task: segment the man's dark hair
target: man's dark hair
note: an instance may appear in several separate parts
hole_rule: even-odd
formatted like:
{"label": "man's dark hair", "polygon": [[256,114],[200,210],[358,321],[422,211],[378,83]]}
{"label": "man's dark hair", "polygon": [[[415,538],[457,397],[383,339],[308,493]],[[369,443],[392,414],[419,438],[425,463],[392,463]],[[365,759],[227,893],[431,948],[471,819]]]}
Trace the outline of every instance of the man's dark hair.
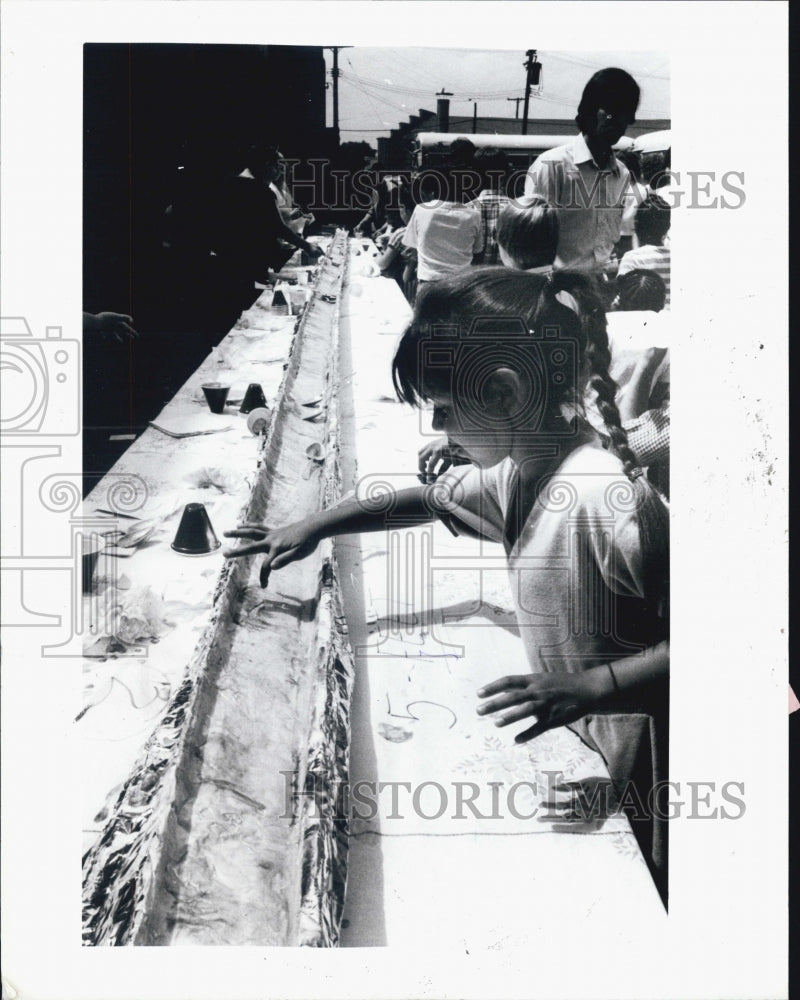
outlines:
{"label": "man's dark hair", "polygon": [[480,177],[475,169],[455,164],[449,159],[434,168],[430,168],[415,174],[412,180],[412,196],[417,203],[434,200],[461,203],[468,202],[475,198],[480,190]]}
{"label": "man's dark hair", "polygon": [[637,210],[634,222],[635,232],[640,245],[660,245],[670,228],[671,212],[669,204],[658,195],[651,193],[646,197]]}
{"label": "man's dark hair", "polygon": [[423,170],[413,176],[411,184],[412,197],[417,204],[433,200],[440,201],[450,201],[453,184],[453,171],[448,163],[442,163],[436,167]]}
{"label": "man's dark hair", "polygon": [[510,169],[510,165],[508,157],[503,151],[495,147],[486,147],[477,151],[474,158],[474,168],[479,172],[481,189],[502,188]]}
{"label": "man's dark hair", "polygon": [[450,146],[448,159],[454,167],[465,166],[471,166],[476,150],[475,145],[468,139],[464,137],[459,137],[454,140]]}
{"label": "man's dark hair", "polygon": [[654,271],[640,268],[632,270],[617,280],[618,310],[623,311],[651,310],[659,313],[664,308],[666,301],[666,286],[660,275]]}
{"label": "man's dark hair", "polygon": [[590,79],[584,89],[578,109],[576,122],[583,133],[590,128],[597,111],[602,108],[610,113],[627,113],[634,117],[640,100],[640,89],[632,76],[622,69],[611,67],[596,72]]}
{"label": "man's dark hair", "polygon": [[616,159],[622,163],[629,171],[634,182],[640,182],[640,168],[638,155],[632,150],[622,150],[615,153]]}

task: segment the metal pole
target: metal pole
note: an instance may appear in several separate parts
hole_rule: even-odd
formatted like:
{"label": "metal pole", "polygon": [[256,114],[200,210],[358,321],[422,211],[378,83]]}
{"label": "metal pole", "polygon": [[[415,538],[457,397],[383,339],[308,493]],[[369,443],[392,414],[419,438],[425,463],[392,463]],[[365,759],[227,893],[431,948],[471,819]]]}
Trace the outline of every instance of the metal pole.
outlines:
{"label": "metal pole", "polygon": [[526,61],[523,65],[526,69],[526,77],[521,134],[527,134],[527,130],[531,84],[531,74],[535,50],[526,50]]}
{"label": "metal pole", "polygon": [[511,101],[515,103],[515,120],[519,119],[519,104],[524,98],[518,97],[516,98],[506,98],[507,101]]}
{"label": "metal pole", "polygon": [[473,102],[473,126],[472,130],[473,134],[477,134],[477,102]]}
{"label": "metal pole", "polygon": [[338,60],[339,47],[332,47],[333,57],[332,77],[333,83],[333,90],[332,94],[333,106],[333,127],[336,131],[336,135],[337,143],[339,140],[339,122],[338,99],[338,79],[339,75]]}

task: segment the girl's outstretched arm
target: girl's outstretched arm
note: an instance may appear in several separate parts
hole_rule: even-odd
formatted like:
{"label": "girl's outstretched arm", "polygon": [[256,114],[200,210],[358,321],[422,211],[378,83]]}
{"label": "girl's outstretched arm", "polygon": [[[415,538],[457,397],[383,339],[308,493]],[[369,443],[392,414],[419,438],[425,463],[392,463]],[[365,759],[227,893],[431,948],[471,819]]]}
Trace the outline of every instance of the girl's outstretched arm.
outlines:
{"label": "girl's outstretched arm", "polygon": [[225,537],[247,539],[252,543],[224,551],[225,558],[233,558],[260,553],[266,553],[264,569],[277,569],[312,553],[321,539],[335,535],[384,530],[389,517],[423,522],[434,518],[433,495],[429,486],[419,486],[395,492],[391,497],[383,496],[373,500],[348,500],[330,509],[316,513],[302,520],[280,528],[271,529],[264,524],[250,523],[240,524],[237,529],[224,532]]}
{"label": "girl's outstretched arm", "polygon": [[480,689],[477,696],[492,699],[478,706],[478,715],[485,716],[500,712],[495,719],[495,725],[504,726],[532,716],[536,717],[536,724],[515,736],[515,742],[524,743],[549,730],[575,721],[591,711],[606,707],[613,708],[615,696],[667,675],[669,671],[669,642],[665,640],[647,649],[640,655],[623,658],[612,663],[600,665],[578,673],[545,673],[506,676]]}

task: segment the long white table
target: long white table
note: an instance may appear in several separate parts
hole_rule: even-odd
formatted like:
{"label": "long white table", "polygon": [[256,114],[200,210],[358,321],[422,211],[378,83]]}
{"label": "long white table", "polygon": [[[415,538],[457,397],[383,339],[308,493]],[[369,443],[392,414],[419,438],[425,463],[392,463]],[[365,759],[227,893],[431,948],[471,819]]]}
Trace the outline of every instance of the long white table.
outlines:
{"label": "long white table", "polygon": [[[571,818],[570,782],[589,791],[610,780],[603,760],[567,729],[554,730],[523,746],[513,744],[514,726],[499,730],[476,714],[478,687],[505,674],[528,672],[515,624],[502,546],[453,536],[438,524],[337,540],[336,550],[350,613],[350,636],[357,659],[351,726],[350,784],[354,795],[342,945],[453,949],[457,952],[530,945],[542,929],[573,925],[573,905],[599,927],[612,922],[624,942],[645,919],[659,925],[666,917],[627,819],[620,814],[585,820]],[[354,454],[345,469],[360,496],[374,495],[386,486],[401,488],[416,485],[417,452],[431,432],[429,416],[395,401],[389,374],[392,354],[411,312],[394,281],[358,274],[361,257],[352,257],[343,333],[342,380],[352,386],[350,420]]]}

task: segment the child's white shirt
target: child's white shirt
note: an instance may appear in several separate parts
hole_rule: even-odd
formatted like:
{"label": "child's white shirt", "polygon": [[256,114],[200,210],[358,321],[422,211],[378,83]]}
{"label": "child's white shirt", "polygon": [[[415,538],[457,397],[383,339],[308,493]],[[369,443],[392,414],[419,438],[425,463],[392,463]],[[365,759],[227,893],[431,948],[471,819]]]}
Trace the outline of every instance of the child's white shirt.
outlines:
{"label": "child's white shirt", "polygon": [[[578,671],[637,652],[642,643],[649,645],[661,638],[645,610],[642,549],[633,489],[618,458],[596,442],[577,446],[544,482],[508,557],[508,571],[521,635],[532,671]],[[466,465],[448,471],[437,483],[437,495],[450,495],[440,503],[456,524],[495,542],[503,540],[518,471],[511,457],[488,470]]]}
{"label": "child's white shirt", "polygon": [[480,213],[468,206],[452,202],[437,202],[433,201],[416,206],[403,236],[403,245],[415,248],[418,254],[417,269],[418,278],[423,281],[436,280],[470,265],[474,256],[484,249],[484,241]]}

